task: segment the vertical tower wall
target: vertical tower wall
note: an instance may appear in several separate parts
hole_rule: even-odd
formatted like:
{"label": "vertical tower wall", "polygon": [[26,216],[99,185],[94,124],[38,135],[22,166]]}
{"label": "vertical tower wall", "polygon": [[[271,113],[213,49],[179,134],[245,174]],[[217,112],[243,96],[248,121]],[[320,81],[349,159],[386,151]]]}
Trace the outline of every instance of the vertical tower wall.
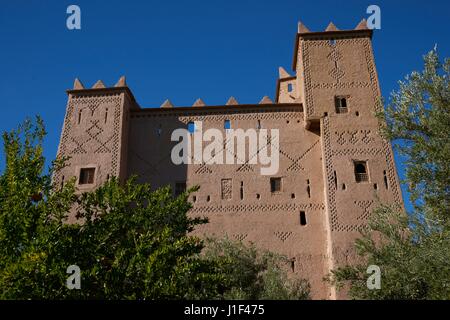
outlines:
{"label": "vertical tower wall", "polygon": [[[66,113],[57,157],[65,156],[69,158],[67,166],[55,175],[54,180],[57,185],[76,177],[76,186],[80,192],[92,190],[105,182],[108,178],[113,176],[118,177],[122,182],[127,176],[126,167],[129,115],[130,109],[135,106],[134,99],[128,89],[124,88],[116,88],[76,89],[68,91],[68,99]],[[80,184],[80,171],[84,168],[96,168],[92,183]]]}
{"label": "vertical tower wall", "polygon": [[[324,181],[328,229],[328,238],[329,268],[355,262],[357,258],[354,249],[354,239],[360,235],[359,231],[366,226],[371,212],[380,202],[403,204],[390,143],[382,138],[379,132],[379,122],[374,113],[380,108],[380,90],[372,51],[370,30],[353,30],[351,31],[335,31],[299,34],[296,65],[297,79],[301,79],[305,112],[305,121],[309,124],[320,124],[322,140]],[[360,172],[360,163],[365,167],[366,174]],[[336,100],[345,98],[344,105]],[[343,105],[347,108],[336,108]]]}
{"label": "vertical tower wall", "polygon": [[[275,104],[266,98],[256,105],[240,105],[234,100],[230,105],[210,107],[196,103],[192,108],[176,108],[167,101],[159,108],[140,109],[122,77],[114,88],[106,88],[100,81],[91,89],[84,89],[80,82],[76,81],[74,90],[70,90],[58,155],[71,157],[67,167],[54,177],[58,184],[75,176],[79,192],[92,190],[112,176],[119,177],[121,181],[133,174],[138,174],[139,181],[151,183],[153,188],[184,182],[189,186],[200,185],[201,189],[192,196],[193,207],[189,214],[209,217],[210,223],[196,229],[194,234],[210,236],[229,236],[285,255],[292,259],[292,271],[297,276],[311,281],[313,298],[346,297],[335,293],[322,279],[334,267],[355,261],[354,240],[365,225],[372,209],[380,202],[402,202],[390,144],[382,139],[378,131],[379,122],[373,114],[379,106],[380,93],[371,44],[372,32],[360,24],[359,30],[339,31],[332,25],[326,32],[310,32],[303,25],[299,26],[294,61],[295,76],[291,76],[281,67],[277,88]],[[175,166],[170,159],[170,152],[175,143],[169,140],[174,129],[187,127],[189,121],[202,121],[203,129],[216,128],[225,134],[224,123],[227,119],[233,128],[249,129],[253,128],[280,129],[280,170],[274,177],[283,179],[280,192],[271,192],[270,177],[259,175],[260,166],[248,163],[228,165],[210,164],[194,164]],[[79,185],[81,168],[95,168],[95,180],[91,183]],[[363,163],[367,172],[362,180],[358,180],[354,170],[357,163]],[[346,99],[342,109],[336,109],[337,97]],[[302,211],[306,214],[308,223],[304,225],[298,220]],[[229,152],[224,143],[224,152]]]}

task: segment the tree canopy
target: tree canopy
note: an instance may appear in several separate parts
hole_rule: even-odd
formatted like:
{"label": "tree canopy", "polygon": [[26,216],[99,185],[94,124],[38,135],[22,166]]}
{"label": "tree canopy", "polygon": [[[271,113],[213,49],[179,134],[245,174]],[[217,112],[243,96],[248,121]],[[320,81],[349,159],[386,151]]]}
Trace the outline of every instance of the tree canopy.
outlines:
{"label": "tree canopy", "polygon": [[[450,299],[450,220],[449,195],[450,169],[449,165],[450,153],[450,59],[441,62],[435,49],[424,56],[424,69],[420,72],[414,71],[403,81],[399,81],[399,89],[391,94],[391,99],[385,110],[378,115],[380,119],[384,136],[393,141],[394,146],[405,159],[406,184],[414,206],[413,211],[407,214],[395,206],[385,204],[375,210],[369,223],[369,227],[356,242],[356,249],[365,263],[345,266],[332,271],[331,279],[337,286],[350,285],[349,296],[356,299]],[[368,265],[378,265],[381,271],[381,289],[368,289],[366,283],[368,276],[366,270]]]}
{"label": "tree canopy", "polygon": [[[52,185],[52,175],[62,168],[69,159],[57,159],[46,172],[42,144],[46,132],[39,116],[35,122],[28,120],[17,129],[3,134],[6,165],[0,176],[0,299],[172,299],[279,298],[303,299],[309,297],[309,287],[304,281],[299,285],[288,279],[280,257],[237,243],[221,240],[226,247],[226,253],[217,251],[213,243],[204,253],[205,245],[203,240],[190,234],[195,227],[208,221],[202,218],[192,218],[187,214],[192,205],[188,202],[189,193],[198,189],[193,188],[175,198],[169,187],[152,190],[149,184],[137,184],[133,177],[123,184],[113,177],[93,191],[81,193],[76,190],[75,178],[60,186]],[[66,285],[68,266],[77,265],[81,272],[81,288],[70,290]],[[69,213],[77,216],[79,223],[69,224],[67,220]],[[240,256],[231,253],[239,251],[244,255]]]}

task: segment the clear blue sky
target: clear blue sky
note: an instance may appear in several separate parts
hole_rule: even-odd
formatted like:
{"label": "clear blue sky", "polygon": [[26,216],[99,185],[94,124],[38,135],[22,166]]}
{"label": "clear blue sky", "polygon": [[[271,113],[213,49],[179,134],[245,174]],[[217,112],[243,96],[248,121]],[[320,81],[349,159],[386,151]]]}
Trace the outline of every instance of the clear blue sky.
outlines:
{"label": "clear blue sky", "polygon": [[[85,86],[91,86],[100,78],[108,85],[113,85],[121,75],[126,75],[128,84],[142,107],[157,107],[168,97],[176,105],[191,105],[199,96],[208,104],[224,104],[231,94],[241,103],[257,103],[264,94],[273,98],[278,66],[283,66],[290,72],[297,21],[302,20],[311,31],[323,31],[331,20],[339,29],[353,29],[362,18],[367,18],[366,9],[371,3],[381,7],[381,29],[374,33],[374,53],[383,94],[386,98],[396,86],[397,81],[411,71],[422,67],[422,56],[437,43],[441,56],[450,56],[449,27],[450,2],[446,0],[412,1],[366,1],[362,0],[336,1],[271,0],[177,1],[58,0],[52,1],[31,0],[27,1],[2,1],[0,8],[0,92],[2,115],[0,119],[0,131],[11,130],[26,117],[40,114],[45,121],[48,132],[45,147],[48,160],[55,156],[66,105],[65,90],[71,88],[75,77],[79,77]],[[66,9],[71,3],[80,6],[82,15],[82,30],[70,32],[66,27]],[[4,155],[0,153],[0,168],[3,167]]]}

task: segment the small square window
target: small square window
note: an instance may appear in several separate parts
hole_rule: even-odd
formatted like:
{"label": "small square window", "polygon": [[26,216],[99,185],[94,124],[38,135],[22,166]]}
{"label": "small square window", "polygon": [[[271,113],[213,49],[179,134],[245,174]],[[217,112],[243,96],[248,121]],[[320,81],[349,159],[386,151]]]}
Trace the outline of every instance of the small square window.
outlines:
{"label": "small square window", "polygon": [[288,85],[288,91],[289,93],[293,91],[293,86],[290,82]]}
{"label": "small square window", "polygon": [[224,129],[231,129],[231,125],[230,120],[225,120],[224,123]]}
{"label": "small square window", "polygon": [[273,193],[276,192],[281,192],[281,178],[271,178],[270,181],[271,192]]}
{"label": "small square window", "polygon": [[195,123],[193,122],[189,122],[188,125],[188,130],[190,133],[194,133],[195,131]]}
{"label": "small square window", "polygon": [[177,182],[175,185],[175,195],[176,197],[180,195],[186,191],[186,182]]}
{"label": "small square window", "polygon": [[78,184],[93,184],[94,182],[95,172],[95,168],[82,168],[80,171],[79,180]]}
{"label": "small square window", "polygon": [[368,182],[369,180],[368,172],[367,167],[367,162],[365,161],[356,161],[354,162],[355,178],[356,182]]}
{"label": "small square window", "polygon": [[346,113],[348,112],[347,101],[347,97],[343,96],[338,96],[336,97],[335,98],[335,103],[336,113]]}

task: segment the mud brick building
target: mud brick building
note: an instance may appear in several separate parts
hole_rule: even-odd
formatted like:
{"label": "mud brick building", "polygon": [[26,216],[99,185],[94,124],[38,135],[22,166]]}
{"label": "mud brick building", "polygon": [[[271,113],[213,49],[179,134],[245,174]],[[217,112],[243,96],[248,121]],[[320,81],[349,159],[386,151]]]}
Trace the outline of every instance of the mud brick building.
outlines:
{"label": "mud brick building", "polygon": [[[191,107],[174,107],[168,100],[159,108],[143,108],[138,104],[123,77],[112,87],[106,87],[100,80],[91,88],[84,88],[79,80],[75,80],[74,88],[68,91],[68,101],[58,154],[71,157],[70,164],[54,178],[61,183],[75,175],[80,192],[93,189],[113,175],[123,180],[132,175],[138,175],[139,181],[150,182],[154,188],[170,184],[176,194],[187,187],[200,184],[200,190],[191,196],[193,208],[189,214],[207,216],[211,222],[201,227],[194,233],[223,236],[246,242],[253,242],[261,247],[284,254],[290,258],[292,272],[311,281],[313,298],[333,299],[341,296],[322,279],[333,267],[355,260],[353,243],[378,201],[403,204],[390,142],[382,139],[379,133],[379,123],[374,113],[379,107],[380,90],[372,49],[372,33],[364,20],[353,30],[338,30],[331,22],[324,32],[311,32],[300,22],[296,36],[292,69],[293,76],[280,67],[274,102],[266,96],[259,103],[248,105],[239,104],[232,96],[225,105],[207,106],[200,98]],[[203,129],[214,128],[224,131],[228,128],[255,129],[279,129],[279,170],[275,176],[260,175],[259,165],[250,163],[251,155],[240,164],[198,164],[176,165],[171,160],[171,151],[176,142],[171,142],[171,133],[178,128],[185,128],[195,122],[201,122]],[[226,140],[222,152],[231,152]]]}

